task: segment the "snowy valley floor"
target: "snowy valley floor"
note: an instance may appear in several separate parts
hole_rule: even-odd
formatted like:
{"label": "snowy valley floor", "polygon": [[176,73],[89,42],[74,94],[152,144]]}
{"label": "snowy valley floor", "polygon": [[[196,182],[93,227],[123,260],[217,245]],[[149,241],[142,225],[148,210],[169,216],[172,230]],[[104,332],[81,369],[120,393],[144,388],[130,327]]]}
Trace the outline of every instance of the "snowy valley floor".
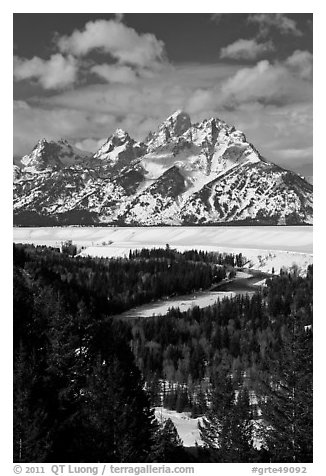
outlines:
{"label": "snowy valley floor", "polygon": [[145,248],[164,247],[168,244],[179,250],[193,249],[237,253],[242,253],[248,260],[247,267],[269,273],[274,269],[277,274],[282,267],[289,268],[296,264],[299,269],[305,270],[312,262],[313,240],[313,228],[309,226],[261,226],[222,226],[218,227],[207,226],[203,227],[58,227],[28,228],[18,227],[14,228],[14,242],[41,244],[52,246],[59,246],[62,241],[71,240],[81,250],[81,256],[116,257],[128,256],[130,250]]}

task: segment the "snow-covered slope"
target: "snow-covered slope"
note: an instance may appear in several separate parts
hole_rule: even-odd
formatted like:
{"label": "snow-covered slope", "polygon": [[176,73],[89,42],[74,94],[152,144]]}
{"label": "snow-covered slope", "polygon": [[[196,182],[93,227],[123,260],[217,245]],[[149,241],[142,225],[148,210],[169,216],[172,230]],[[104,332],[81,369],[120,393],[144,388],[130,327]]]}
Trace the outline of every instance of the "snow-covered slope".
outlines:
{"label": "snow-covered slope", "polygon": [[224,174],[206,185],[199,191],[193,194],[186,202],[181,211],[184,222],[200,224],[214,222],[258,222],[262,224],[268,224],[272,221],[278,224],[312,223],[312,197],[310,185],[292,172],[287,171],[273,164],[262,161],[257,162],[247,162],[228,171]]}
{"label": "snow-covered slope", "polygon": [[77,224],[106,223],[137,225],[155,225],[212,224],[216,223],[297,224],[312,223],[312,186],[297,175],[264,160],[242,132],[214,117],[197,124],[192,124],[188,113],[177,111],[163,122],[155,133],[150,133],[144,143],[134,141],[128,133],[120,129],[116,130],[92,157],[74,148],[65,141],[54,142],[40,141],[29,155],[23,157],[21,161],[22,167],[14,170],[14,211],[16,224]]}

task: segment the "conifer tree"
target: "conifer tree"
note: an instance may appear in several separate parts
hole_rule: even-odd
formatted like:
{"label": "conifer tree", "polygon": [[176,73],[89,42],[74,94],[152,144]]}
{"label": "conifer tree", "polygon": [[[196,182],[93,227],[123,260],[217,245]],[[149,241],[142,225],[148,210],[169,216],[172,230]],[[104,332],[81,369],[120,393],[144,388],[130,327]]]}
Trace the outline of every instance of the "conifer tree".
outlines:
{"label": "conifer tree", "polygon": [[153,462],[168,462],[172,463],[177,462],[181,462],[185,460],[186,456],[181,438],[179,436],[176,428],[171,419],[170,418],[160,424],[158,430],[156,434],[155,442],[153,448]]}
{"label": "conifer tree", "polygon": [[199,426],[201,438],[207,448],[219,450],[219,454],[222,456],[228,451],[230,443],[229,433],[232,411],[235,400],[235,392],[233,386],[232,379],[227,370],[224,369],[219,371],[213,382],[213,388],[208,398],[210,404],[205,416]]}
{"label": "conifer tree", "polygon": [[261,403],[263,427],[262,431],[272,462],[312,462],[313,421],[312,414],[312,331],[306,331],[298,315],[291,314],[288,319],[288,331],[283,340],[279,358],[270,358],[269,366],[272,370],[265,379],[261,392]]}
{"label": "conifer tree", "polygon": [[254,449],[253,444],[253,413],[250,404],[249,390],[246,386],[242,386],[239,391],[237,397],[232,413],[230,433],[232,442],[227,459],[228,462],[251,462]]}
{"label": "conifer tree", "polygon": [[132,353],[130,349],[123,329],[110,322],[102,322],[97,327],[97,331],[93,330],[94,339],[90,346],[90,352],[96,351],[97,356],[92,370],[88,379],[88,384],[85,390],[85,396],[89,410],[87,417],[90,425],[91,432],[95,431],[98,435],[95,447],[97,451],[92,455],[93,461],[139,462],[146,461],[149,457],[155,426],[154,414],[147,396],[143,389],[143,382],[139,371],[134,362]]}
{"label": "conifer tree", "polygon": [[215,379],[213,390],[210,396],[210,407],[202,421],[199,425],[201,437],[206,447],[215,451],[218,462],[249,462],[253,449],[253,417],[250,405],[248,388],[243,387],[236,393],[234,380],[225,369],[220,371],[216,380]]}

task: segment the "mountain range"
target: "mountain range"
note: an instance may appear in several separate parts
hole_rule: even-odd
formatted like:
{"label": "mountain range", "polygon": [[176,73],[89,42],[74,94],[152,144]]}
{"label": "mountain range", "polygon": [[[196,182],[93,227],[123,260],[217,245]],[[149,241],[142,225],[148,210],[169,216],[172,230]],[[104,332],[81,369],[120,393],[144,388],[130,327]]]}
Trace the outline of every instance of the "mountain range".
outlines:
{"label": "mountain range", "polygon": [[166,119],[155,132],[151,132],[143,142],[136,141],[125,131],[118,129],[108,138],[95,154],[81,151],[64,140],[56,141],[40,140],[30,153],[14,164],[14,224],[23,226],[112,224],[133,226],[166,225],[256,224],[265,225],[285,225],[312,224],[313,210],[312,185],[302,177],[265,159],[240,130],[215,117],[193,125],[188,114],[182,111],[177,111]]}

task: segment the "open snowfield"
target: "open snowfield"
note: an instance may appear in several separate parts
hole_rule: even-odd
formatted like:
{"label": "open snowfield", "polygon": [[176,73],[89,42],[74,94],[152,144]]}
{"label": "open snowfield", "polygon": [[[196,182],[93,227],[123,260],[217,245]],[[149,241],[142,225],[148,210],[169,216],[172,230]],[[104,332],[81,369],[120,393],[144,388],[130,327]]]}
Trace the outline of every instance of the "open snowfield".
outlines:
{"label": "open snowfield", "polygon": [[112,241],[114,247],[164,246],[167,242],[172,246],[181,246],[199,248],[210,247],[214,249],[225,248],[279,250],[306,253],[312,253],[312,238],[313,228],[309,226],[283,227],[272,226],[268,227],[251,226],[191,227],[70,227],[50,227],[34,228],[14,227],[14,241],[47,244],[59,243],[63,240],[72,239],[75,243],[85,246],[100,245],[104,242]]}
{"label": "open snowfield", "polygon": [[59,246],[61,242],[70,239],[80,248],[85,247],[81,252],[82,256],[117,257],[128,256],[129,250],[158,247],[163,247],[167,244],[181,251],[194,248],[204,250],[237,253],[241,252],[248,260],[247,267],[270,273],[274,267],[274,273],[278,273],[281,267],[291,268],[295,264],[301,269],[305,270],[312,262],[313,240],[313,228],[309,226],[280,227],[275,226],[265,227],[251,226],[208,227],[52,227],[32,228],[16,227],[13,231],[14,242],[41,244],[52,246]]}

